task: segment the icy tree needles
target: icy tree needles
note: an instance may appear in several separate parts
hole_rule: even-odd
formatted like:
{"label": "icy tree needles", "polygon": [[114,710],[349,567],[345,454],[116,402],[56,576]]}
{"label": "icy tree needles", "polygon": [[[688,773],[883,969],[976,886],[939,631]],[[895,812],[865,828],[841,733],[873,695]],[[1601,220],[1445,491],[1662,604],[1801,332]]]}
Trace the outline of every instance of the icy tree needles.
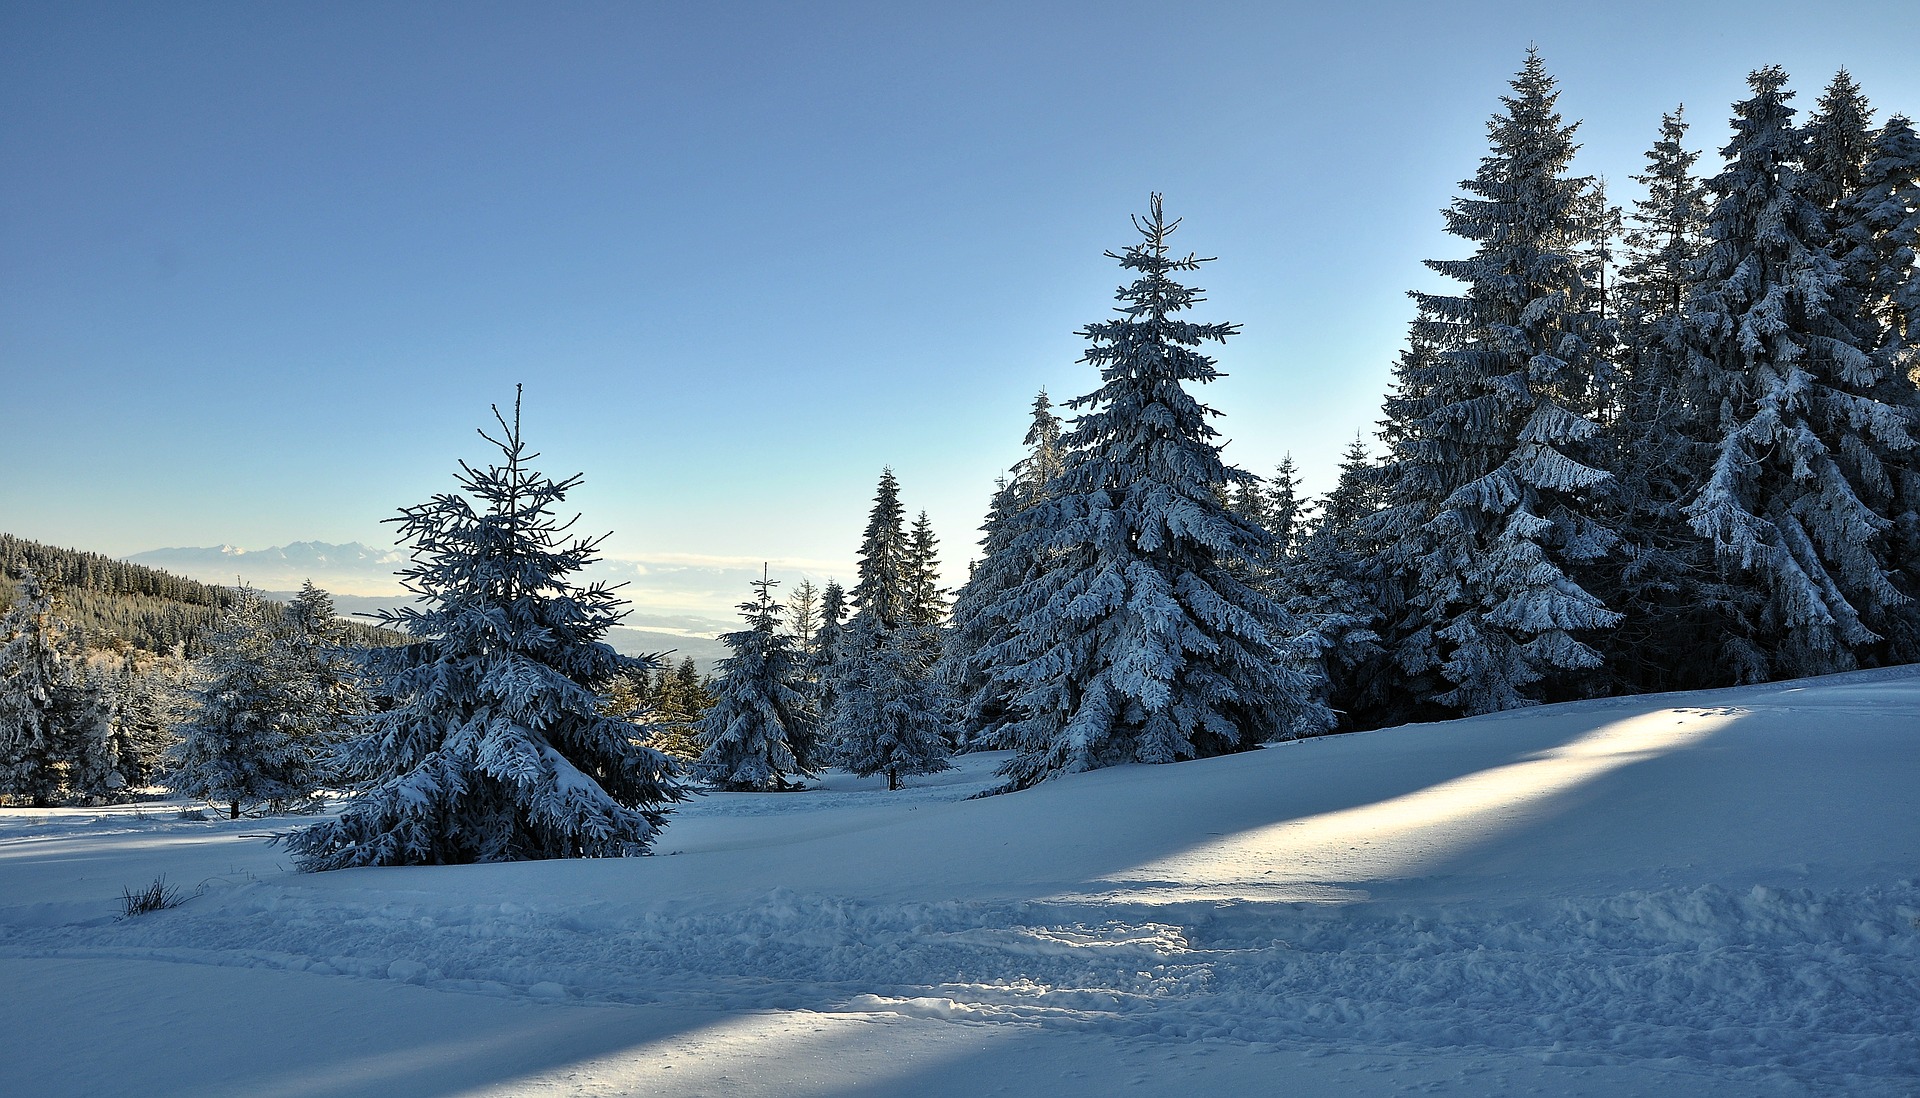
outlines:
{"label": "icy tree needles", "polygon": [[1311,684],[1289,666],[1287,648],[1292,632],[1284,609],[1235,575],[1230,562],[1267,559],[1270,535],[1222,506],[1222,491],[1250,475],[1224,466],[1207,419],[1213,413],[1182,387],[1219,377],[1212,360],[1196,348],[1234,334],[1234,324],[1199,324],[1176,317],[1201,299],[1173,276],[1198,269],[1201,259],[1171,255],[1167,240],[1174,228],[1154,195],[1149,216],[1134,223],[1145,240],[1112,257],[1138,277],[1117,292],[1119,317],[1082,330],[1090,345],[1082,360],[1100,369],[1103,386],[1069,405],[1087,410],[1063,439],[1064,464],[1040,501],[1007,520],[1015,528],[1002,551],[1036,563],[1037,574],[1007,588],[992,616],[1011,623],[1010,635],[988,649],[985,662],[1019,716],[996,730],[995,744],[1018,752],[1002,771],[1018,789],[1051,775],[1132,762],[1168,762],[1241,750],[1287,733],[1312,695]]}
{"label": "icy tree needles", "polygon": [[518,397],[511,424],[495,409],[502,437],[480,433],[505,459],[480,471],[462,462],[459,485],[470,495],[443,493],[392,518],[413,546],[413,562],[402,577],[421,605],[388,613],[385,621],[416,638],[415,643],[374,653],[374,670],[392,707],[371,717],[366,734],[351,744],[343,761],[364,788],[338,819],[296,832],[287,841],[302,869],[464,863],[569,857],[613,857],[643,854],[664,822],[664,805],[684,797],[663,755],[635,743],[640,731],[624,719],[602,714],[600,691],[620,673],[649,668],[649,662],[619,655],[601,639],[622,617],[615,594],[600,584],[581,588],[568,579],[595,558],[599,538],[569,538],[553,511],[581,476],[557,482],[527,468]]}

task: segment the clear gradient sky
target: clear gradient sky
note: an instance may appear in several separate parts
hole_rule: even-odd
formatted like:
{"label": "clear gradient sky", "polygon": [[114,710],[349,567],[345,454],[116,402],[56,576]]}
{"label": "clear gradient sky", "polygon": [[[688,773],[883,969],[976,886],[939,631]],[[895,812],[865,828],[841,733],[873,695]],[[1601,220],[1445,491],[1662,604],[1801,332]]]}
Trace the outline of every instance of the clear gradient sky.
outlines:
{"label": "clear gradient sky", "polygon": [[393,542],[383,518],[450,485],[456,459],[488,456],[472,430],[526,382],[526,428],[551,474],[586,473],[573,501],[613,556],[770,559],[846,579],[879,470],[894,467],[909,511],[928,510],[960,575],[995,476],[1017,457],[1031,395],[1043,385],[1061,399],[1095,386],[1074,330],[1107,314],[1121,272],[1101,253],[1130,243],[1129,219],[1156,189],[1185,224],[1176,242],[1220,259],[1199,280],[1211,293],[1196,317],[1245,325],[1219,356],[1230,378],[1208,389],[1233,461],[1264,474],[1288,450],[1321,490],[1347,440],[1372,427],[1425,258],[1464,254],[1438,216],[1485,151],[1484,126],[1530,43],[1539,46],[1585,145],[1578,168],[1608,177],[1624,202],[1664,110],[1686,103],[1695,147],[1718,150],[1750,68],[1785,65],[1804,109],[1843,64],[1881,112],[1920,113],[1920,3],[1837,3],[666,4],[662,3],[0,3],[0,531],[116,555],[173,545]]}

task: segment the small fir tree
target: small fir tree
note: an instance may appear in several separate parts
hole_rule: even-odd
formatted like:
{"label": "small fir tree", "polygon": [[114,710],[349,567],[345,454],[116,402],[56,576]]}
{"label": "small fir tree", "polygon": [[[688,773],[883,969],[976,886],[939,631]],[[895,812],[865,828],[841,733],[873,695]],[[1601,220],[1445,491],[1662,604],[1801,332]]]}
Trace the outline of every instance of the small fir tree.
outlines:
{"label": "small fir tree", "polygon": [[553,512],[581,477],[555,481],[530,468],[517,397],[511,423],[495,408],[501,436],[480,435],[500,451],[500,460],[481,469],[461,464],[460,491],[440,494],[393,519],[413,547],[413,563],[402,575],[418,604],[385,614],[386,623],[412,635],[414,643],[372,654],[393,708],[373,715],[346,755],[365,787],[337,819],[296,832],[287,841],[302,869],[379,865],[447,864],[569,857],[615,857],[645,854],[664,821],[664,808],[684,795],[665,756],[636,742],[640,732],[630,721],[604,713],[602,692],[618,675],[645,667],[648,662],[616,653],[603,638],[622,616],[615,594],[602,584],[581,588],[571,578],[596,558],[598,539],[570,537]]}
{"label": "small fir tree", "polygon": [[1308,711],[1308,720],[1295,728],[1301,736],[1356,725],[1355,712],[1374,702],[1370,690],[1385,658],[1376,627],[1379,616],[1364,576],[1362,523],[1372,512],[1372,461],[1364,445],[1357,439],[1345,453],[1336,486],[1293,539],[1294,547],[1284,563],[1280,586],[1289,613],[1307,629],[1293,642],[1297,661],[1311,661],[1308,678],[1317,684],[1319,705]]}
{"label": "small fir tree", "polygon": [[1850,294],[1850,303],[1862,319],[1865,347],[1913,383],[1920,383],[1920,264],[1915,261],[1920,249],[1920,140],[1907,117],[1897,115],[1889,119],[1873,141],[1859,188],[1842,201],[1836,213],[1836,252],[1841,260],[1841,273]]}
{"label": "small fir tree", "polygon": [[290,602],[280,632],[284,640],[292,689],[297,694],[296,711],[290,718],[298,726],[295,734],[317,755],[329,755],[350,736],[355,720],[371,707],[363,686],[360,661],[351,649],[346,623],[336,617],[331,595],[306,580],[297,596]]}
{"label": "small fir tree", "polygon": [[936,629],[916,620],[912,591],[914,573],[912,548],[904,528],[897,483],[889,469],[883,473],[860,550],[859,579],[852,597],[857,610],[838,636],[830,681],[833,704],[827,720],[827,736],[838,764],[860,776],[887,773],[890,790],[898,788],[900,777],[947,769],[949,699],[931,670],[940,647]]}
{"label": "small fir tree", "polygon": [[1010,712],[1008,692],[995,682],[987,653],[994,644],[1006,637],[1012,625],[997,608],[1008,590],[1032,576],[1034,562],[1006,551],[1011,532],[1010,518],[1018,512],[1023,496],[1016,481],[1000,479],[982,526],[981,559],[973,566],[967,582],[957,591],[936,672],[954,699],[956,708],[954,735],[957,749],[964,751],[993,740],[997,729]]}
{"label": "small fir tree", "polygon": [[940,626],[947,619],[950,609],[947,599],[948,592],[940,586],[940,568],[937,549],[938,543],[926,511],[921,511],[916,519],[909,533],[906,570],[906,621],[928,628]]}
{"label": "small fir tree", "polygon": [[180,728],[180,739],[168,750],[162,782],[182,795],[207,802],[238,820],[245,812],[310,810],[318,806],[318,790],[330,777],[323,743],[316,741],[311,709],[316,700],[283,635],[276,631],[257,592],[243,586],[206,641],[210,652],[202,660],[195,709]]}
{"label": "small fir tree", "polygon": [[848,612],[845,591],[836,580],[830,579],[821,592],[819,622],[809,656],[809,676],[816,709],[824,729],[834,708],[833,673]]}
{"label": "small fir tree", "polygon": [[1802,131],[1805,178],[1802,189],[1806,199],[1823,210],[1831,210],[1860,188],[1870,153],[1873,132],[1870,103],[1844,67],[1838,71],[1817,102],[1815,111]]}
{"label": "small fir tree", "polygon": [[111,796],[124,787],[111,748],[113,693],[101,674],[88,665],[80,637],[56,611],[55,601],[33,570],[24,568],[12,606],[0,619],[0,796],[24,799],[37,808]]}
{"label": "small fir tree", "polygon": [[820,589],[808,579],[802,578],[787,601],[791,633],[796,643],[797,651],[803,660],[811,660],[815,635],[819,627],[820,617]]}
{"label": "small fir tree", "polygon": [[[685,657],[677,667],[666,666],[664,655],[649,658],[661,664],[640,693],[640,705],[623,711],[636,714],[631,718],[639,729],[641,743],[685,765],[697,760],[703,749],[695,726],[712,705],[712,699],[692,657]],[[634,680],[649,680],[643,669],[633,674]]]}
{"label": "small fir tree", "polygon": [[126,788],[133,790],[155,784],[163,767],[165,753],[178,738],[177,728],[189,717],[191,692],[185,659],[170,656],[142,658],[129,654],[120,670],[117,692],[119,702],[114,728],[113,754]]}
{"label": "small fir tree", "polygon": [[1060,420],[1053,412],[1048,392],[1043,387],[1038,393],[1032,406],[1030,426],[1024,440],[1029,453],[1016,468],[1016,480],[1023,495],[1022,506],[1028,506],[1046,496],[1049,484],[1063,471],[1065,458]]}
{"label": "small fir tree", "polygon": [[1047,499],[1065,461],[1060,425],[1044,387],[1035,398],[1024,443],[1029,450],[998,482],[981,529],[981,557],[970,566],[968,579],[956,593],[935,671],[955,699],[954,737],[957,750],[969,750],[997,741],[1001,727],[1013,714],[1007,687],[995,681],[990,648],[1010,636],[1016,625],[1004,615],[1001,600],[1013,587],[1037,576],[1042,560],[1023,552],[1010,552],[1014,517]]}
{"label": "small fir tree", "polygon": [[1292,552],[1302,518],[1298,495],[1297,468],[1289,452],[1276,467],[1274,475],[1267,483],[1266,497],[1262,515],[1265,525],[1274,538],[1276,554],[1282,558]]}
{"label": "small fir tree", "polygon": [[948,753],[947,699],[929,674],[924,627],[908,625],[886,630],[877,616],[858,613],[850,620],[842,640],[846,655],[837,669],[834,686],[837,702],[830,734],[838,764],[859,777],[886,774],[889,791],[899,789],[902,777],[949,770]]}
{"label": "small fir tree", "polygon": [[792,638],[780,631],[782,609],[769,594],[778,581],[768,580],[763,569],[763,580],[753,582],[757,598],[739,605],[748,627],[721,637],[731,650],[714,690],[715,703],[696,726],[704,749],[693,769],[696,778],[728,791],[761,792],[794,788],[788,775],[808,772],[803,763],[815,738],[816,715],[804,687],[804,664]]}

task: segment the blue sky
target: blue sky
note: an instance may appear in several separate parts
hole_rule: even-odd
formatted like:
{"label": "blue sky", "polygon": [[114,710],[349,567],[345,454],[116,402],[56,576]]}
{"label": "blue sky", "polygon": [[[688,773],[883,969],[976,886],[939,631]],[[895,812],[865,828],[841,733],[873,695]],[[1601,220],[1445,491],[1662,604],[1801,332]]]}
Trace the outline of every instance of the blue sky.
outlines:
{"label": "blue sky", "polygon": [[928,509],[959,575],[995,477],[1014,458],[1035,389],[1066,399],[1095,385],[1074,330],[1107,314],[1121,272],[1100,253],[1130,243],[1129,216],[1162,190],[1185,246],[1213,256],[1199,318],[1245,325],[1219,356],[1230,377],[1207,390],[1234,461],[1264,474],[1289,450],[1318,489],[1355,431],[1370,432],[1425,258],[1464,254],[1438,216],[1484,151],[1484,126],[1530,43],[1539,46],[1585,145],[1578,168],[1607,176],[1624,201],[1663,111],[1687,103],[1695,147],[1718,149],[1750,68],[1785,65],[1804,108],[1845,64],[1880,111],[1920,112],[1920,9],[1910,3],[1784,4],[365,4],[27,4],[7,1],[0,20],[0,530],[117,555],[169,545],[393,540],[381,519],[450,485],[456,460],[487,457],[473,430],[524,381],[527,430],[549,472],[587,474],[573,501],[614,556],[764,559],[846,579],[879,470],[894,466],[909,510]]}

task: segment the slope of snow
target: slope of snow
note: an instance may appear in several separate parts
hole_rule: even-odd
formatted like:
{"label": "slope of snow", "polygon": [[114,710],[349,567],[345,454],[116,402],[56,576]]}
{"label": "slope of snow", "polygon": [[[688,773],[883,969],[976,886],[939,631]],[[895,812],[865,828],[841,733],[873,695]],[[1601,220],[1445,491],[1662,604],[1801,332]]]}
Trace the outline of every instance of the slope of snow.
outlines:
{"label": "slope of snow", "polygon": [[[1203,763],[1110,769],[981,800],[1000,756],[973,756],[896,794],[839,773],[804,794],[710,795],[678,810],[653,859],[297,874],[263,837],[291,821],[182,821],[169,809],[0,811],[0,1033],[0,1093],[87,1094],[126,1085],[164,1094],[821,1094],[1392,1093],[1409,1088],[1463,1093],[1914,1094],[1920,1077],[1920,669],[1897,669],[1727,691],[1597,701],[1291,744]],[[120,892],[162,874],[193,897],[172,910],[117,920]]]}

